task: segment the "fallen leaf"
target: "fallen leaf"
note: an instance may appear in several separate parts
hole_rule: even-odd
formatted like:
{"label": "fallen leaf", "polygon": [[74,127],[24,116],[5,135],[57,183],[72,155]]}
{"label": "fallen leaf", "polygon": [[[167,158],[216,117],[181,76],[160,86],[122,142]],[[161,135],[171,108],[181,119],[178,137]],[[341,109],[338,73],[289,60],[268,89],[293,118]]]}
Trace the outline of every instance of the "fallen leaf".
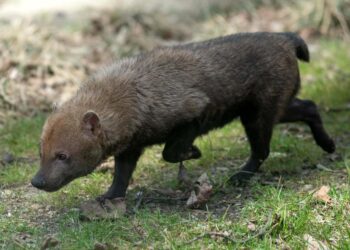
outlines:
{"label": "fallen leaf", "polygon": [[14,155],[8,152],[4,152],[6,153],[3,153],[2,159],[0,161],[2,163],[5,165],[9,165],[13,163],[14,163],[15,159]]}
{"label": "fallen leaf", "polygon": [[313,194],[313,198],[314,198],[319,201],[326,203],[330,203],[331,202],[331,198],[328,194],[329,190],[330,192],[330,187],[328,186],[323,186]]}
{"label": "fallen leaf", "polygon": [[254,223],[250,222],[249,222],[247,226],[247,228],[251,231],[255,231],[256,229],[256,225]]}
{"label": "fallen leaf", "polygon": [[14,236],[14,240],[15,242],[20,244],[21,245],[29,245],[33,243],[33,240],[32,235],[29,234],[24,232],[21,232]]}
{"label": "fallen leaf", "polygon": [[275,241],[277,246],[277,249],[284,250],[290,250],[293,248],[289,247],[289,246],[286,242],[279,238],[278,237]]}
{"label": "fallen leaf", "polygon": [[304,234],[303,238],[307,243],[307,250],[326,250],[330,249],[325,245],[326,244],[322,242],[318,240],[317,240],[310,235],[308,234]]}
{"label": "fallen leaf", "polygon": [[139,222],[139,221],[134,220],[132,223],[134,231],[136,231],[137,234],[144,239],[148,237],[148,233],[147,232],[142,226]]}
{"label": "fallen leaf", "polygon": [[186,203],[187,208],[198,208],[206,203],[209,199],[211,195],[212,191],[212,186],[206,173],[203,173],[197,180],[195,183],[194,189],[191,193],[189,198]]}
{"label": "fallen leaf", "polygon": [[329,155],[328,154],[328,159],[333,162],[342,160],[342,156],[340,154],[334,153]]}
{"label": "fallen leaf", "polygon": [[333,172],[333,170],[328,168],[321,164],[316,164],[316,168],[320,170],[331,172]]}
{"label": "fallen leaf", "polygon": [[98,242],[94,244],[94,250],[107,250],[108,249],[107,245],[99,242]]}
{"label": "fallen leaf", "polygon": [[98,172],[104,173],[109,172],[113,174],[114,172],[114,159],[112,158],[110,158],[108,159],[97,167],[95,171]]}
{"label": "fallen leaf", "polygon": [[59,244],[59,241],[55,238],[52,236],[48,236],[44,241],[43,246],[42,244],[41,250],[43,250],[55,247],[56,246]]}
{"label": "fallen leaf", "polygon": [[303,192],[311,192],[309,191],[313,190],[313,185],[309,184],[307,184],[305,185],[301,188],[302,193]]}

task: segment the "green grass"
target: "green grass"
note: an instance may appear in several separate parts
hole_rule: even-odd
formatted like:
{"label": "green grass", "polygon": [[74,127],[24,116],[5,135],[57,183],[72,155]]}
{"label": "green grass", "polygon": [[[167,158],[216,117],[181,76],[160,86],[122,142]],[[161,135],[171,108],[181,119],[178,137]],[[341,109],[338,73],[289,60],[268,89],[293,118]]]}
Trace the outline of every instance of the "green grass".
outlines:
{"label": "green grass", "polygon": [[321,47],[320,51],[321,55],[312,55],[311,62],[307,64],[303,63],[300,64],[301,73],[303,81],[302,85],[303,85],[301,96],[306,98],[310,98],[319,104],[326,107],[337,107],[349,102],[349,91],[350,79],[349,64],[350,52],[347,48],[345,43],[339,43],[339,41],[321,41],[319,46]]}
{"label": "green grass", "polygon": [[[336,157],[332,160],[316,145],[310,136],[309,129],[302,124],[291,124],[277,125],[271,145],[271,155],[262,168],[262,173],[244,189],[223,185],[229,176],[239,169],[249,155],[249,149],[241,124],[237,121],[196,141],[203,154],[203,158],[186,163],[191,176],[195,178],[206,171],[215,185],[215,190],[222,191],[212,197],[206,209],[201,212],[185,209],[183,204],[173,204],[151,203],[142,205],[136,214],[130,214],[116,221],[80,222],[76,208],[82,202],[101,194],[111,182],[111,174],[95,173],[87,177],[76,180],[56,193],[46,193],[35,190],[28,185],[30,179],[37,169],[37,163],[29,164],[18,163],[0,168],[0,249],[39,248],[48,235],[52,235],[60,241],[58,249],[92,249],[95,243],[99,242],[122,249],[151,247],[155,249],[230,249],[234,248],[255,249],[280,249],[287,246],[293,249],[303,249],[307,246],[303,235],[308,234],[335,249],[350,249],[350,193],[349,184],[350,162],[350,116],[349,109],[341,112],[322,112],[326,128],[336,139],[338,148]],[[311,64],[301,64],[301,71],[304,81],[301,97],[313,99],[323,107],[342,107],[350,102],[350,79],[341,77],[350,73],[347,68],[350,63],[349,51],[344,43],[323,41],[320,46],[326,54],[314,55]],[[153,189],[179,189],[176,179],[177,166],[161,161],[162,146],[155,146],[146,150],[140,161],[127,197],[129,212],[135,205],[135,193],[142,189],[152,194]],[[45,116],[41,115],[34,118],[11,121],[0,131],[0,148],[17,156],[37,158],[39,135]],[[317,203],[304,188],[310,186],[314,190],[323,185],[329,185],[331,189],[332,204]],[[227,233],[231,238],[236,239],[237,243],[230,242],[221,237],[206,236],[191,243],[189,241],[206,232],[216,232]],[[254,237],[260,229],[265,227],[270,223],[261,237]],[[256,230],[252,232],[247,227],[248,223],[256,224]],[[316,169],[316,164],[321,164],[331,171]],[[242,244],[237,241],[250,239]]]}
{"label": "green grass", "polygon": [[[0,147],[1,149],[0,154],[10,153],[19,157],[29,157],[33,158],[37,157],[40,133],[45,116],[41,115],[33,118],[26,118],[19,120],[10,121],[0,132]],[[35,170],[36,166],[33,164],[24,164],[16,163],[10,167],[5,166],[2,170],[0,165],[0,185],[14,185],[28,182],[30,176]]]}

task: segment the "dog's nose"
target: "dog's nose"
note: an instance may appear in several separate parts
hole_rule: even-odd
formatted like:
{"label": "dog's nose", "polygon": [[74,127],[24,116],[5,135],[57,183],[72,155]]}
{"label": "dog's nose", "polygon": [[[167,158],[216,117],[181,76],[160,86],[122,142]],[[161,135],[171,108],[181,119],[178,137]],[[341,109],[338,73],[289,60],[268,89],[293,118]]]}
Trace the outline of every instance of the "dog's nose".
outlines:
{"label": "dog's nose", "polygon": [[44,178],[41,176],[36,175],[36,176],[33,177],[31,181],[31,184],[35,187],[39,189],[40,189],[44,188],[46,183],[45,182]]}

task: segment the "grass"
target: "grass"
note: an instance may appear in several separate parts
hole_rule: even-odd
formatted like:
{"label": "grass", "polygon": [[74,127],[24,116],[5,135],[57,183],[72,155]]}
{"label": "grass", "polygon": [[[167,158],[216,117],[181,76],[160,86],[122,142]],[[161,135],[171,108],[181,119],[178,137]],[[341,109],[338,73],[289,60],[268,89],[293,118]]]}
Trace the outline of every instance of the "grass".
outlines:
{"label": "grass", "polygon": [[[284,247],[302,249],[307,246],[303,236],[307,234],[334,249],[350,249],[350,193],[349,188],[350,154],[350,119],[349,110],[339,112],[322,112],[325,125],[337,142],[338,149],[332,160],[316,146],[307,128],[301,124],[291,124],[277,125],[271,145],[271,156],[265,163],[260,174],[247,187],[242,189],[224,185],[226,179],[239,168],[249,155],[249,148],[241,126],[237,121],[196,141],[203,154],[201,159],[188,162],[189,173],[194,178],[206,171],[219,193],[213,196],[204,210],[198,211],[185,209],[183,203],[168,204],[150,203],[142,205],[136,214],[126,216],[116,221],[80,222],[76,207],[83,201],[94,197],[103,192],[111,182],[111,174],[95,173],[87,177],[76,180],[56,193],[44,193],[31,188],[28,183],[37,168],[37,163],[18,163],[6,166],[0,165],[0,249],[38,249],[49,234],[59,240],[58,249],[93,249],[96,242],[123,249],[135,248],[172,249],[230,249],[234,248],[255,249],[280,249]],[[324,108],[343,107],[350,102],[350,78],[343,77],[350,74],[347,68],[350,63],[350,57],[345,43],[323,40],[320,51],[326,51],[326,55],[315,55],[311,64],[300,64],[304,85],[300,96],[314,100]],[[151,195],[154,189],[179,189],[176,179],[177,167],[160,160],[162,146],[155,146],[146,150],[140,161],[127,197],[129,211],[135,206],[135,193],[140,190],[147,190]],[[10,152],[17,156],[36,158],[38,141],[45,115],[40,115],[36,117],[10,121],[0,132],[0,148],[5,152]],[[323,185],[330,185],[332,202],[328,204],[316,202],[309,191],[317,189]],[[228,241],[222,237],[207,236],[189,243],[193,239],[207,232],[219,232],[235,239],[236,243]],[[268,225],[261,237],[253,236]],[[252,231],[248,228],[248,224],[254,224],[256,229]],[[321,164],[325,169],[316,168],[317,164]],[[244,243],[238,242],[249,239]]]}
{"label": "grass", "polygon": [[339,106],[349,101],[349,76],[348,63],[350,56],[350,51],[345,48],[346,44],[328,40],[319,42],[323,52],[321,58],[316,56],[317,63],[311,58],[311,64],[301,64],[301,74],[304,76],[302,96],[312,99],[324,107],[331,106]]}

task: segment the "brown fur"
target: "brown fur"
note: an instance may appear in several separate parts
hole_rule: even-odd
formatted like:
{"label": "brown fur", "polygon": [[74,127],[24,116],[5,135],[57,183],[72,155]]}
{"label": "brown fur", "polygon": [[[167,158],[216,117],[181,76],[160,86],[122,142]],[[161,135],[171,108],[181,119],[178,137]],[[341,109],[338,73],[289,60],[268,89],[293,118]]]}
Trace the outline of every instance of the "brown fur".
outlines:
{"label": "brown fur", "polygon": [[[222,126],[239,116],[246,127],[249,136],[249,123],[261,130],[271,127],[281,120],[287,108],[299,89],[300,83],[297,57],[307,61],[309,57],[306,45],[298,36],[288,33],[253,33],[234,35],[215,39],[204,42],[157,49],[134,57],[121,60],[97,73],[84,83],[74,97],[59,108],[47,119],[41,138],[41,168],[38,174],[43,182],[40,188],[50,191],[56,190],[73,179],[90,173],[102,161],[108,156],[112,155],[116,156],[119,171],[124,177],[116,177],[118,183],[123,182],[123,187],[113,188],[111,196],[123,196],[135,164],[143,148],[149,145],[167,142],[169,150],[163,153],[165,159],[176,163],[190,158],[171,157],[171,153],[182,144],[186,147],[181,154],[185,153],[195,137]],[[265,141],[261,136],[261,141],[267,148],[263,153],[253,152],[252,157],[261,163],[268,155],[269,131]],[[64,161],[58,160],[60,152],[64,152],[68,158]]]}

